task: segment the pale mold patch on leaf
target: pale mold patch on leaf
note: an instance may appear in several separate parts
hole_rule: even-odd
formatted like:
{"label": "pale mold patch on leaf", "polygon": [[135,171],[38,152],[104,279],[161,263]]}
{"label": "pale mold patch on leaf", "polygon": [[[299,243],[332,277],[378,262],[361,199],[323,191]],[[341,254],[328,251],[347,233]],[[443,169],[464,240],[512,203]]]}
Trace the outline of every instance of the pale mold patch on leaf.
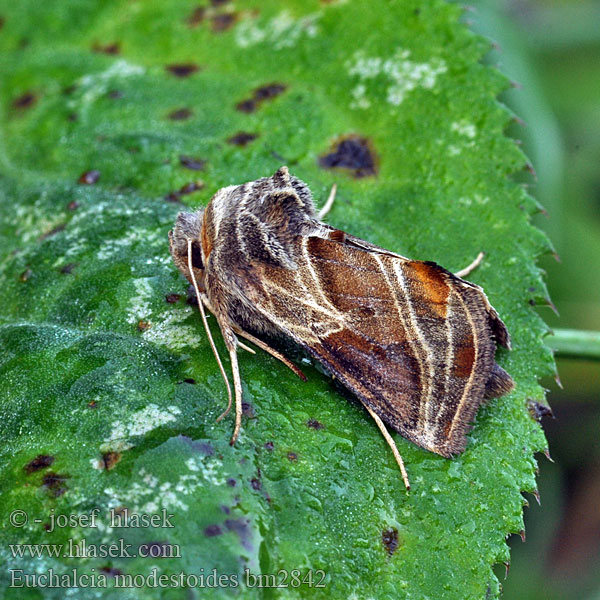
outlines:
{"label": "pale mold patch on leaf", "polygon": [[295,19],[288,10],[284,10],[266,22],[262,28],[256,23],[249,20],[242,21],[236,28],[236,43],[243,48],[255,45],[266,41],[272,43],[276,50],[295,46],[302,34],[313,39],[318,33],[317,21],[321,18],[321,12],[317,12]]}
{"label": "pale mold patch on leaf", "polygon": [[161,409],[158,405],[152,403],[147,406],[131,414],[129,422],[116,421],[113,425],[111,433],[100,446],[101,452],[112,451],[120,452],[129,449],[134,446],[129,438],[143,435],[148,432],[169,422],[175,421],[181,412],[179,408],[175,406],[170,406],[165,409]]}
{"label": "pale mold patch on leaf", "polygon": [[455,132],[472,140],[476,135],[476,126],[473,124],[465,120],[462,120],[458,122],[453,122],[451,125],[451,131]]}
{"label": "pale mold patch on leaf", "polygon": [[[220,462],[213,458],[205,457],[192,457],[185,462],[189,469],[193,471],[199,471],[204,479],[212,485],[217,486],[222,486],[226,484],[226,477],[222,470],[222,466]],[[217,471],[220,467],[221,472]],[[186,476],[189,477],[196,477],[194,476]]]}
{"label": "pale mold patch on leaf", "polygon": [[169,406],[165,410],[161,410],[156,404],[150,404],[145,408],[137,412],[132,415],[133,419],[129,426],[129,435],[135,436],[142,435],[151,430],[168,422],[176,420],[177,415],[181,414],[181,410],[176,406]]}
{"label": "pale mold patch on leaf", "polygon": [[142,320],[150,322],[150,327],[142,332],[142,337],[148,342],[166,347],[172,350],[178,350],[191,347],[196,347],[202,344],[203,339],[199,332],[198,328],[190,325],[180,325],[194,313],[191,306],[173,307],[154,316],[151,307],[151,301],[153,297],[163,296],[154,290],[148,278],[133,279],[134,293],[126,310],[127,321],[132,324],[138,323]]}
{"label": "pale mold patch on leaf", "polygon": [[51,229],[61,221],[50,219],[42,207],[43,205],[42,201],[46,193],[42,193],[40,199],[36,201],[33,205],[16,205],[14,208],[15,213],[14,218],[15,222],[19,223],[19,235],[21,240],[26,243],[33,241],[45,232]]}
{"label": "pale mold patch on leaf", "polygon": [[116,79],[122,79],[142,75],[146,72],[143,66],[133,64],[123,59],[119,59],[112,64],[104,71],[83,76],[76,82],[79,93],[74,97],[68,101],[68,107],[73,110],[78,109],[85,109],[95,102],[97,98],[103,96],[108,90],[112,82]]}
{"label": "pale mold patch on leaf", "polygon": [[162,315],[162,320],[153,319],[151,327],[143,332],[142,336],[146,341],[165,346],[172,350],[177,350],[196,347],[203,343],[203,338],[199,335],[197,327],[181,325],[179,324],[188,319],[193,312],[190,306],[173,308],[171,311]]}
{"label": "pale mold patch on leaf", "polygon": [[185,463],[189,470],[194,471],[199,471],[199,467],[196,462],[194,458],[193,457],[188,459]]}
{"label": "pale mold patch on leaf", "polygon": [[[194,474],[179,475],[175,481],[160,481],[158,477],[148,472],[145,468],[141,468],[138,474],[141,478],[142,483],[134,482],[129,488],[118,491],[111,487],[105,488],[104,492],[109,498],[109,507],[127,506],[131,512],[139,512],[147,514],[157,514],[161,508],[175,511],[179,510],[188,511],[189,507],[187,503],[181,500],[181,496],[189,496],[195,494],[198,489],[205,488],[207,480],[211,483],[218,481],[217,485],[225,485],[224,477],[222,483],[218,480],[203,479],[199,476]],[[217,461],[211,461],[211,466],[214,470],[212,463]]]}
{"label": "pale mold patch on leaf", "polygon": [[154,476],[149,473],[144,469],[142,468],[139,473],[142,478],[142,479],[146,485],[150,488],[154,488],[156,487],[158,483],[158,479]]}
{"label": "pale mold patch on leaf", "polygon": [[392,105],[397,106],[403,102],[407,94],[417,88],[432,89],[436,83],[437,77],[447,71],[447,66],[444,60],[437,58],[433,58],[428,62],[421,63],[410,60],[410,51],[402,48],[397,48],[393,56],[386,59],[379,57],[369,57],[362,51],[357,51],[351,60],[345,64],[351,76],[357,76],[361,82],[353,89],[352,94],[354,99],[350,107],[365,109],[370,107],[370,101],[367,97],[368,88],[363,82],[383,76],[388,82],[386,93],[387,102]]}
{"label": "pale mold patch on leaf", "polygon": [[104,469],[103,465],[103,461],[97,458],[93,458],[89,460],[92,467],[93,468],[97,470],[102,470]]}
{"label": "pale mold patch on leaf", "polygon": [[117,239],[110,239],[105,241],[96,255],[99,260],[108,260],[118,255],[122,252],[123,248],[132,246],[137,243],[143,243],[145,248],[151,246],[158,247],[164,244],[164,236],[157,231],[134,227],[123,236]]}
{"label": "pale mold patch on leaf", "polygon": [[150,299],[153,294],[152,288],[147,278],[133,279],[135,294],[131,297],[129,305],[126,310],[127,320],[128,322],[133,324],[137,323],[141,319],[146,318],[151,314]]}
{"label": "pale mold patch on leaf", "polygon": [[366,85],[362,84],[358,84],[352,91],[352,95],[354,99],[350,106],[353,108],[367,109],[371,106],[371,102],[366,98]]}

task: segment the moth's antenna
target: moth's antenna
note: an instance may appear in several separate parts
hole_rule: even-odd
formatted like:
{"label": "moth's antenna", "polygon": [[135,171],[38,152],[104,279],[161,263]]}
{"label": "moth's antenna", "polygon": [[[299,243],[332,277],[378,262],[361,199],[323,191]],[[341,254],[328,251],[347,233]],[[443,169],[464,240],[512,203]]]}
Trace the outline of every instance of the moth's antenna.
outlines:
{"label": "moth's antenna", "polygon": [[337,188],[337,184],[333,184],[329,195],[327,200],[325,204],[321,209],[318,214],[318,219],[323,219],[327,214],[330,210],[333,204],[336,194]]}
{"label": "moth's antenna", "polygon": [[217,418],[217,422],[226,416],[230,410],[232,402],[232,395],[230,385],[211,333],[204,308],[192,265],[192,240],[187,237],[188,247],[188,268],[191,275],[192,281],[197,297],[199,307],[206,332],[213,352],[216,358],[219,368],[227,389],[228,397],[228,404],[226,410]]}
{"label": "moth's antenna", "polygon": [[484,252],[479,252],[479,253],[473,262],[463,269],[455,273],[456,276],[462,278],[466,277],[470,273],[479,266],[482,261],[484,257]]}

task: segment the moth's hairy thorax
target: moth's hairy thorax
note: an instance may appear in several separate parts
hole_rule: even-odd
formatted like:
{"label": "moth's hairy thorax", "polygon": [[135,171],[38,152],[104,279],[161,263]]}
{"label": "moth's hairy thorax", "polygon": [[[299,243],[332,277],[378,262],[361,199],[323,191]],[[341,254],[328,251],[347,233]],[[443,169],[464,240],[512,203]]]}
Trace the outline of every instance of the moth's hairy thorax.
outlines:
{"label": "moth's hairy thorax", "polygon": [[302,238],[311,235],[324,235],[325,230],[317,220],[311,193],[305,184],[289,174],[283,174],[279,177],[263,178],[243,185],[224,188],[213,197],[205,210],[200,236],[205,267],[205,281],[208,298],[213,306],[218,305],[234,322],[255,332],[277,333],[277,327],[268,321],[256,307],[264,303],[263,272],[265,268],[296,270],[301,259]]}

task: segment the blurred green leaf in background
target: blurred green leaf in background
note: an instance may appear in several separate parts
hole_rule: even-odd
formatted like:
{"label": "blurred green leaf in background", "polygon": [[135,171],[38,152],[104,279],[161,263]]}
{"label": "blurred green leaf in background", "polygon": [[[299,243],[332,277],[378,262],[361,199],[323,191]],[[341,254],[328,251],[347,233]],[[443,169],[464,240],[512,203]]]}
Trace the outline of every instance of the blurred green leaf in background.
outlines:
{"label": "blurred green leaf in background", "polygon": [[543,306],[539,311],[552,327],[560,328],[558,340],[547,340],[561,350],[557,364],[563,391],[550,378],[545,384],[552,390],[550,401],[556,420],[544,420],[554,464],[542,462],[540,477],[541,508],[536,506],[526,511],[527,545],[515,539],[511,574],[504,584],[506,599],[533,600],[574,600],[599,598],[600,512],[597,499],[600,489],[600,447],[597,440],[600,423],[600,365],[598,357],[600,322],[600,83],[600,5],[597,1],[539,0],[493,2],[484,0],[475,2],[475,11],[469,14],[475,28],[498,42],[497,52],[488,57],[521,86],[504,93],[503,98],[521,117],[525,126],[516,125],[509,131],[520,139],[537,172],[537,180],[529,179],[532,192],[547,209],[547,217],[540,216],[535,222],[549,233],[561,261],[546,257],[541,261],[548,274],[549,291],[560,318]]}
{"label": "blurred green leaf in background", "polygon": [[[548,329],[531,305],[549,300],[536,259],[552,250],[547,237],[529,221],[541,208],[514,177],[528,166],[523,152],[504,131],[516,118],[496,98],[510,83],[499,71],[480,62],[491,46],[460,22],[462,8],[439,0],[235,2],[129,1],[1,2],[0,44],[3,60],[0,85],[1,375],[0,514],[0,589],[4,598],[64,598],[64,588],[11,588],[11,568],[28,573],[81,573],[107,579],[108,588],[79,587],[77,598],[315,597],[476,599],[498,597],[501,586],[492,566],[510,562],[506,536],[523,531],[523,491],[535,493],[536,454],[547,448],[534,412],[545,406],[539,378],[554,374],[553,357],[542,341]],[[298,352],[309,381],[302,383],[265,354],[240,356],[245,398],[243,432],[235,448],[228,445],[232,421],[214,422],[227,402],[222,382],[185,284],[169,258],[166,235],[179,209],[205,204],[217,189],[272,174],[282,163],[310,185],[319,206],[335,182],[340,191],[329,221],[344,230],[416,259],[434,260],[456,272],[483,250],[487,258],[470,279],[483,286],[511,332],[514,349],[497,356],[517,382],[516,391],[481,408],[465,454],[449,461],[395,437],[409,468],[413,490],[406,494],[390,450],[362,407]],[[14,544],[82,543],[124,543],[153,550],[152,556],[14,556]],[[105,521],[108,510],[155,514],[168,510],[174,527],[110,528]],[[263,589],[244,581],[244,574],[278,574],[282,569],[302,575],[301,588]],[[87,514],[99,508],[100,526],[52,527],[51,515]],[[204,588],[199,582],[214,571],[240,583]],[[125,591],[114,586],[126,574],[146,582]],[[169,586],[160,589],[143,578],[168,576]],[[31,518],[18,526],[8,520],[17,509]],[[174,586],[181,574],[197,578]]]}

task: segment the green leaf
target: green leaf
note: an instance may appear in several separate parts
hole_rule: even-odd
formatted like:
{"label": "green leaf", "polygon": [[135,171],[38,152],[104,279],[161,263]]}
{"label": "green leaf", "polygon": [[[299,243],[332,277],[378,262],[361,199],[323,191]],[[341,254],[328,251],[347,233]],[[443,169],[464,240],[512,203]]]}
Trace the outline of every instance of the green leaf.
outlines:
{"label": "green leaf", "polygon": [[[534,258],[550,248],[547,239],[528,222],[537,205],[510,177],[527,162],[503,131],[512,117],[495,99],[507,83],[503,75],[479,62],[489,46],[459,22],[460,9],[437,0],[388,2],[244,1],[195,6],[179,1],[148,2],[78,1],[45,3],[1,1],[0,49],[4,58],[1,80],[0,214],[1,240],[0,382],[3,417],[0,425],[1,587],[5,598],[64,598],[66,582],[26,587],[26,574],[76,574],[96,577],[79,583],[78,597],[129,598],[257,597],[408,598],[495,598],[501,588],[491,566],[509,560],[505,536],[523,529],[521,492],[535,490],[535,453],[545,448],[544,434],[528,412],[528,401],[544,402],[538,378],[553,371],[553,361],[541,340],[547,330],[529,304],[548,296]],[[282,163],[309,184],[320,205],[335,182],[339,193],[328,219],[335,226],[416,259],[434,260],[454,271],[464,267],[482,250],[487,258],[470,278],[484,288],[512,334],[514,350],[497,354],[517,383],[516,391],[481,408],[464,454],[449,461],[395,436],[414,488],[407,494],[389,448],[362,407],[313,364],[304,364],[305,384],[269,355],[240,353],[246,408],[240,440],[231,448],[232,417],[216,422],[226,403],[225,390],[195,309],[186,303],[186,284],[170,261],[166,235],[182,205],[204,205],[218,188],[272,174]],[[89,545],[131,544],[130,553],[151,549],[157,556],[89,556],[34,556],[9,544],[66,544],[84,541]],[[324,168],[321,159],[348,137],[363,149],[358,168]],[[174,516],[151,527],[110,528],[109,509]],[[261,588],[244,574],[272,574],[288,588]],[[57,515],[73,515],[71,522],[52,528]],[[126,593],[119,575],[136,577]],[[88,525],[93,509],[100,510],[95,528]],[[206,577],[225,575],[216,589]]]}

